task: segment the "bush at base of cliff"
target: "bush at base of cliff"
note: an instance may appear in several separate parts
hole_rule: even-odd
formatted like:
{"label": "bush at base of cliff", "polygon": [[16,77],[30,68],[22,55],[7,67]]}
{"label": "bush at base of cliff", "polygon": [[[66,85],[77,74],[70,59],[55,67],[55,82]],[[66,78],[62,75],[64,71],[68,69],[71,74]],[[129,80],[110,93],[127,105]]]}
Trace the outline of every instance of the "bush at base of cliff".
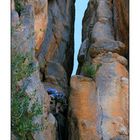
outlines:
{"label": "bush at base of cliff", "polygon": [[[34,70],[32,65],[29,64],[32,64],[32,60],[30,56],[25,56],[21,54],[17,54],[12,56],[12,87],[11,106],[11,121],[12,133],[13,133],[21,140],[32,139],[31,133],[37,131],[41,130],[41,126],[38,124],[33,123],[33,119],[39,115],[43,114],[42,113],[42,108],[41,106],[35,98],[34,93],[32,97],[29,97],[26,93],[25,91],[26,87],[22,88],[19,88],[16,83],[24,78],[27,78]],[[33,99],[34,101],[33,103],[30,107],[30,104]]]}
{"label": "bush at base of cliff", "polygon": [[87,77],[91,78],[95,78],[97,71],[101,65],[102,64],[94,65],[89,63],[85,63],[82,68],[82,74]]}

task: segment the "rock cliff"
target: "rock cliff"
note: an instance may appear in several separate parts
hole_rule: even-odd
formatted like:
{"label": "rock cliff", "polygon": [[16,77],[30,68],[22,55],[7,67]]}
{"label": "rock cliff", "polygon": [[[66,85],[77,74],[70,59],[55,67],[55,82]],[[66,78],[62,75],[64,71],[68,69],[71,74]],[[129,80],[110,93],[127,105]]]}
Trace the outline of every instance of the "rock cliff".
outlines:
{"label": "rock cliff", "polygon": [[[31,123],[28,127],[35,123],[42,126],[43,129],[36,131],[32,130],[33,132],[28,131],[24,126],[20,128],[21,123],[12,122],[12,139],[19,139],[17,138],[40,140],[46,140],[67,139],[67,121],[66,117],[67,113],[63,112],[65,114],[61,115],[53,114],[53,111],[51,109],[51,99],[47,91],[48,88],[54,88],[61,92],[65,93],[67,99],[69,92],[69,81],[73,66],[73,58],[74,46],[73,42],[74,36],[74,1],[67,0],[69,1],[62,0],[64,1],[36,0],[24,0],[22,1],[12,0],[11,16],[12,18],[12,58],[14,58],[12,61],[12,65],[17,64],[16,70],[14,66],[12,68],[13,74],[12,72],[13,81],[16,76],[18,80],[14,81],[16,87],[18,87],[18,90],[14,89],[12,91],[12,108],[15,112],[14,107],[16,94],[13,92],[18,92],[23,90],[25,95],[26,95],[30,98],[29,111],[31,106],[40,104],[43,111],[41,115],[35,116]],[[64,129],[61,131],[59,127],[63,125],[64,123]],[[68,111],[66,106],[65,108],[66,112]],[[23,58],[23,62],[19,60]],[[20,72],[20,79],[18,76]],[[15,123],[18,127],[16,129]],[[20,69],[22,70],[16,73]],[[20,120],[24,118],[22,116]],[[20,106],[24,109],[22,105]],[[25,118],[27,115],[25,113]],[[65,136],[60,136],[62,134]],[[29,70],[33,69],[33,71]],[[62,121],[62,117],[64,118]]]}
{"label": "rock cliff", "polygon": [[128,90],[129,83],[128,78],[128,57],[129,45],[128,0],[89,0],[88,6],[83,17],[82,39],[82,43],[79,50],[78,59],[79,64],[77,70],[77,75],[70,77],[73,69],[74,45],[74,31],[75,9],[75,0],[12,0],[11,6],[12,36],[12,96],[11,100],[12,106],[12,140],[22,139],[35,140],[129,140],[129,128],[128,101],[129,97]]}
{"label": "rock cliff", "polygon": [[[128,1],[122,0],[117,1],[107,0],[90,0],[83,19],[82,39],[82,43],[79,52],[78,57],[79,65],[77,70],[77,74],[71,78],[71,91],[69,101],[69,133],[70,135],[69,140],[118,140],[124,140],[129,139],[128,108],[128,97],[129,99],[128,90],[128,50]],[[93,70],[95,76],[91,78],[92,71],[90,66],[86,68],[88,77],[84,75],[83,69],[87,63],[91,66],[95,67],[99,65],[98,69]]]}

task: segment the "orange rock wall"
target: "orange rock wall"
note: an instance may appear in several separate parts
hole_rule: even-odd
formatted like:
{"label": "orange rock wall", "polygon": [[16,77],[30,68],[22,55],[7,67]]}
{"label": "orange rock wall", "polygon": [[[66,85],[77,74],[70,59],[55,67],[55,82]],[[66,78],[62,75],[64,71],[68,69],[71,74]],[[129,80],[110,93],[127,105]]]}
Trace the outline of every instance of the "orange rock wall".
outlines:
{"label": "orange rock wall", "polygon": [[[97,138],[96,123],[97,119],[95,114],[97,114],[97,104],[96,87],[95,82],[88,78],[81,76],[73,76],[71,79],[71,88],[70,103],[69,113],[70,125],[71,130],[70,133],[70,140],[77,140],[79,139],[84,140],[93,139],[93,137]],[[70,119],[73,118],[74,120]]]}
{"label": "orange rock wall", "polygon": [[[129,95],[128,91],[129,87],[128,74],[128,47],[129,49],[128,42],[128,1],[124,0],[117,0],[119,1],[111,0],[97,0],[90,0],[86,11],[83,20],[82,38],[82,42],[81,47],[79,51],[78,58],[79,64],[77,72],[78,75],[71,77],[71,92],[69,100],[70,103],[69,108],[70,140],[128,140],[129,138]],[[95,78],[91,79],[83,76],[82,67],[86,62],[90,63],[91,65],[95,65],[100,64],[100,66],[96,73]]]}
{"label": "orange rock wall", "polygon": [[96,76],[95,80],[82,76],[73,76],[71,79],[71,92],[69,100],[70,104],[69,105],[69,111],[70,133],[70,140],[101,140],[102,138],[107,140],[110,139],[116,140],[117,139],[128,139],[128,72],[125,66],[127,65],[127,60],[123,57],[117,54],[111,53],[107,53],[103,54],[99,54],[96,58],[92,59],[92,64],[101,64]]}

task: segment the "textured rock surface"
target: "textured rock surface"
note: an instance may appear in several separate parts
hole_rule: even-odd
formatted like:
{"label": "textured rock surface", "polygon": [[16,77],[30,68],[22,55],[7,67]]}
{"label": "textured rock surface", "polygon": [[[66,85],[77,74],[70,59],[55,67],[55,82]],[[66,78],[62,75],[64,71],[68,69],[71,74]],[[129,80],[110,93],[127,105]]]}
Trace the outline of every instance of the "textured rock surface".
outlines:
{"label": "textured rock surface", "polygon": [[[67,97],[69,93],[69,81],[73,66],[74,40],[74,4],[75,0],[61,1],[55,0],[57,1],[39,0],[23,0],[22,3],[23,9],[18,14],[15,8],[16,3],[12,2],[12,55],[16,55],[19,52],[23,54],[29,54],[33,59],[35,70],[30,76],[18,82],[18,86],[22,87],[27,84],[26,93],[30,96],[35,90],[36,92],[35,97],[38,98],[38,102],[40,102],[43,106],[43,115],[35,119],[34,121],[45,126],[45,130],[32,134],[35,140],[57,140],[55,139],[63,140],[67,139],[67,127],[66,125],[67,121],[66,117],[66,113],[62,115],[58,114],[51,114],[50,101],[50,97],[48,96],[47,89],[51,87],[56,89],[60,92],[64,92]],[[62,131],[59,127],[63,127]]]}
{"label": "textured rock surface", "polygon": [[97,42],[96,42],[90,46],[89,50],[89,54],[92,58],[97,57],[95,56],[101,53],[108,52],[112,52],[117,53],[121,55],[126,55],[127,53],[127,49],[124,43],[120,42],[121,41],[107,40],[101,40]]}
{"label": "textured rock surface", "polygon": [[34,46],[35,46],[35,42],[34,39],[35,41],[34,32],[34,19],[33,10],[32,6],[28,5],[27,5],[22,12],[20,18],[19,17],[17,12],[13,10],[13,11],[11,12],[15,14],[12,14],[12,23],[15,23],[13,24],[12,25],[12,49],[16,51],[24,53],[24,54],[32,52],[32,54],[36,52],[32,51]]}
{"label": "textured rock surface", "polygon": [[117,40],[119,40],[123,42],[128,46],[129,44],[129,1],[127,0],[117,0],[119,1],[113,0],[113,11],[114,15],[113,19],[114,23],[115,36]]}
{"label": "textured rock surface", "polygon": [[[17,55],[15,54],[21,53],[26,55],[27,53],[33,59],[34,71],[30,76],[18,82],[18,86],[21,88],[25,87],[26,84],[27,86],[24,92],[26,92],[28,96],[32,96],[32,94],[35,94],[35,97],[39,103],[43,106],[43,114],[40,116],[35,118],[34,121],[34,122],[38,122],[38,124],[44,124],[41,126],[45,126],[45,129],[42,131],[36,132],[32,134],[34,138],[34,140],[47,140],[48,138],[51,140],[55,140],[56,138],[56,121],[54,117],[49,113],[50,109],[50,98],[44,88],[44,86],[41,81],[40,76],[39,67],[38,62],[35,57],[35,48],[36,40],[34,32],[35,30],[35,24],[34,19],[35,15],[33,6],[31,5],[25,4],[24,9],[21,13],[19,18],[19,16],[18,13],[13,9],[15,9],[13,6],[12,15],[12,55]],[[33,102],[34,104],[34,100],[35,99],[31,100],[30,104],[31,106]],[[16,137],[12,137],[13,140],[17,138]],[[49,136],[48,134],[49,132]]]}
{"label": "textured rock surface", "polygon": [[68,85],[67,74],[64,69],[62,65],[60,63],[56,63],[56,62],[55,62],[52,61],[48,62],[45,68],[45,75],[44,79],[41,79],[45,82],[44,83],[46,89],[50,87],[57,88],[59,90],[64,92],[67,97],[68,95]]}
{"label": "textured rock surface", "polygon": [[[40,75],[46,91],[49,88],[54,88],[58,90],[59,92],[63,92],[68,98],[69,92],[69,81],[73,67],[74,44],[74,6],[75,0],[60,0],[62,1],[57,0],[53,0],[53,1],[49,0],[48,3],[48,22],[47,29],[45,32],[45,37],[41,46],[39,50],[36,50],[36,55],[39,62],[40,69],[41,75]],[[53,110],[52,112],[55,116],[57,120],[58,125],[57,130],[57,137],[59,140],[63,140],[67,139],[67,107],[63,106],[64,109],[62,115],[61,113],[55,114]]]}
{"label": "textured rock surface", "polygon": [[128,139],[128,73],[126,68],[127,64],[127,60],[123,57],[117,54],[109,52],[111,53],[100,54],[94,59],[92,59],[92,64],[102,64],[97,72],[95,81],[89,78],[81,76],[73,76],[71,79],[71,92],[69,100],[70,104],[69,105],[69,125],[70,129],[69,136],[70,140],[99,140],[103,139],[108,140],[112,139],[116,140],[119,139],[123,140]]}
{"label": "textured rock surface", "polygon": [[[107,0],[104,1],[100,0],[98,1],[94,0],[90,0],[88,4],[88,7],[86,11],[83,19],[82,38],[83,44],[88,38],[89,42],[89,43],[87,47],[89,50],[86,58],[85,61],[89,61],[91,56],[93,59],[97,55],[101,53],[108,52],[112,52],[117,53],[123,56],[128,57],[128,1],[124,0],[115,1]],[[80,70],[82,65],[80,61],[77,73],[79,73]],[[122,17],[120,18],[119,19],[119,15],[120,17],[122,12]]]}
{"label": "textured rock surface", "polygon": [[[76,73],[81,76],[73,76],[71,79],[71,92],[69,100],[69,122],[70,126],[69,139],[73,140],[129,140],[129,118],[128,114],[129,110],[128,105],[128,85],[128,73],[127,69],[128,65],[128,60],[125,58],[128,58],[128,1],[124,0],[113,1],[109,0],[90,0],[86,11],[83,19],[82,40],[82,44],[80,48],[78,57],[79,65]],[[100,66],[95,75],[94,79],[87,78],[82,76],[82,66],[87,62],[93,65],[100,65]]]}
{"label": "textured rock surface", "polygon": [[34,19],[35,17],[34,21],[35,37],[35,42],[36,44],[35,49],[38,50],[41,46],[45,36],[45,32],[47,28],[48,18],[48,0],[26,0],[25,3],[30,4],[33,6],[34,12]]}
{"label": "textured rock surface", "polygon": [[53,61],[57,63],[60,63],[64,68],[69,78],[70,76],[72,71],[73,65],[73,59],[74,45],[73,47],[74,39],[74,0],[67,0],[69,1],[61,0],[63,1],[55,0],[57,1],[52,0],[54,1],[49,1],[48,4],[48,27],[45,34],[45,38],[41,47],[39,51],[37,51],[37,54],[39,62],[41,66],[41,67],[45,67],[45,63],[48,61]]}
{"label": "textured rock surface", "polygon": [[79,51],[78,55],[78,59],[79,63],[83,63],[86,59],[88,50],[89,48],[88,49],[89,44],[89,40],[87,39],[85,39],[82,44]]}
{"label": "textured rock surface", "polygon": [[80,76],[73,76],[71,79],[71,94],[69,100],[70,104],[69,105],[69,125],[70,129],[69,136],[69,140],[89,140],[98,139],[98,136],[96,128],[96,124],[97,118],[96,119],[97,111],[97,104],[96,87],[95,82],[91,79],[86,77]]}
{"label": "textured rock surface", "polygon": [[[128,101],[128,73],[127,69],[128,63],[128,38],[128,0],[89,0],[88,6],[83,19],[82,42],[78,56],[79,66],[77,72],[78,76],[73,76],[70,82],[70,78],[73,67],[74,39],[74,6],[75,0],[23,0],[24,9],[20,13],[16,13],[14,1],[12,1],[12,55],[19,53],[28,54],[32,57],[35,70],[30,76],[18,82],[18,86],[22,87],[27,84],[26,92],[30,97],[35,90],[35,96],[43,106],[43,113],[40,117],[34,118],[33,122],[37,122],[44,125],[44,130],[32,134],[35,140],[57,140],[55,139],[64,140],[112,140],[129,140]],[[53,113],[50,107],[50,97],[48,96],[47,89],[51,87],[57,89],[57,91],[62,92],[66,95],[67,100],[69,96],[69,108],[67,111],[67,102],[64,110],[59,109],[62,111]],[[93,65],[101,64],[96,74],[94,79],[82,76],[81,67],[87,62]],[[69,94],[69,81],[71,88],[71,94]],[[13,140],[16,140],[15,134],[11,136]],[[69,125],[67,127],[67,120]]]}
{"label": "textured rock surface", "polygon": [[100,138],[107,139],[113,139],[118,136],[118,139],[128,139],[128,73],[125,67],[127,64],[127,60],[123,57],[122,57],[117,54],[107,53],[109,54],[100,54],[102,55],[96,57],[92,62],[95,63],[93,64],[98,63],[102,64],[102,65],[99,69],[96,75],[96,86],[98,99],[98,103],[97,107],[99,112],[98,120],[99,124],[98,125],[98,130],[100,134],[101,132]]}

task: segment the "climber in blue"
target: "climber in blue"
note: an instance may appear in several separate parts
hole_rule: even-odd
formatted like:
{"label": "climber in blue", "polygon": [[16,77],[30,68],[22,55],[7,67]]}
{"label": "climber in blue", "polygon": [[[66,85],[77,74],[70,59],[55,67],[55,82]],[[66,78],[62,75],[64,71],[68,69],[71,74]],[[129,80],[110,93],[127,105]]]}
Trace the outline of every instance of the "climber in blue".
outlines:
{"label": "climber in blue", "polygon": [[48,88],[47,91],[49,95],[52,94],[58,93],[58,91],[56,89],[52,88]]}
{"label": "climber in blue", "polygon": [[62,92],[58,92],[56,89],[52,88],[48,88],[47,91],[50,96],[52,100],[60,101],[61,102],[62,100],[62,103],[65,99],[65,94]]}

